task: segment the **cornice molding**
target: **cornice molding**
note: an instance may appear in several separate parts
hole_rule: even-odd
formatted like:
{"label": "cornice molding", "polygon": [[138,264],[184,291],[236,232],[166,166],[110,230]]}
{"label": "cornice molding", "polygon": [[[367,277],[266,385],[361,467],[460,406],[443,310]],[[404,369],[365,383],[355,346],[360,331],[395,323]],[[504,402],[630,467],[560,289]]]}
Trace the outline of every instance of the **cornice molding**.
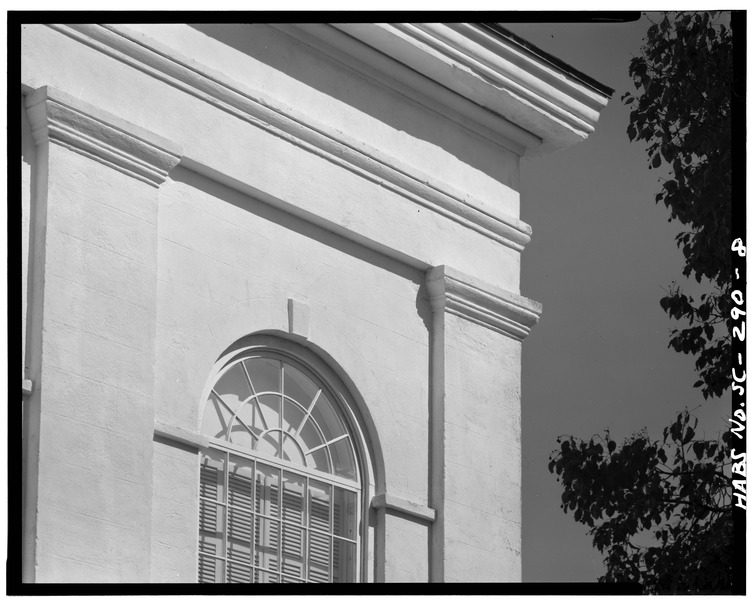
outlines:
{"label": "cornice molding", "polygon": [[436,513],[435,509],[385,493],[373,497],[371,504],[374,509],[384,509],[399,512],[430,523],[435,521],[436,517]]}
{"label": "cornice molding", "polygon": [[433,311],[450,313],[503,334],[517,340],[523,340],[530,332],[532,326],[537,323],[542,311],[542,305],[535,301],[499,288],[489,286],[478,280],[445,265],[431,268],[427,273],[426,279],[428,294]]}
{"label": "cornice molding", "polygon": [[156,187],[166,180],[169,173],[178,163],[181,157],[180,149],[172,143],[119,118],[58,90],[46,86],[38,89],[27,97],[26,106],[33,137],[37,145],[47,142],[58,144]]}
{"label": "cornice molding", "polygon": [[428,77],[416,77],[415,71],[396,60],[340,30],[333,24],[288,24],[269,25],[275,29],[322,52],[330,59],[358,74],[364,74],[385,87],[413,100],[483,138],[518,155],[524,154],[527,147],[534,147],[541,144],[540,138],[443,86]]}
{"label": "cornice molding", "polygon": [[492,34],[483,28],[470,23],[411,23],[347,24],[339,23],[334,26],[423,74],[458,94],[504,118],[539,138],[543,143],[527,144],[527,155],[537,155],[568,147],[583,140],[593,131],[600,112],[608,101],[609,95],[587,85],[567,72],[520,46]]}
{"label": "cornice molding", "polygon": [[[232,115],[351,171],[420,205],[517,251],[521,251],[530,240],[532,231],[530,226],[516,218],[502,213],[478,208],[479,202],[467,193],[456,189],[342,132],[315,121],[299,110],[288,106],[258,91],[247,88],[142,34],[114,25],[88,25],[48,25],[53,29],[206,102]],[[191,157],[187,149],[186,160]]]}

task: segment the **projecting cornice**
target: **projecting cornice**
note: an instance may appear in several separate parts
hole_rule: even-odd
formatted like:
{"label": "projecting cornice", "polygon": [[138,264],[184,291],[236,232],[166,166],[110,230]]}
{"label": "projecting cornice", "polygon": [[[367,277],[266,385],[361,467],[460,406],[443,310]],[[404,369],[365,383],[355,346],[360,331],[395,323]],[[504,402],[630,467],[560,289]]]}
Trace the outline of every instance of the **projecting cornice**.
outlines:
{"label": "projecting cornice", "polygon": [[517,294],[486,285],[480,281],[444,265],[440,265],[429,270],[426,278],[429,297],[433,311],[451,313],[518,340],[524,339],[530,332],[531,327],[538,321],[542,310],[541,304]]}
{"label": "projecting cornice", "polygon": [[535,143],[518,138],[526,147],[526,154],[535,155],[565,148],[584,140],[592,131],[610,96],[610,90],[604,86],[588,83],[569,70],[563,68],[521,44],[480,25],[461,23],[440,24],[436,23],[415,24],[394,23],[390,24],[333,24],[337,28],[437,82],[473,103],[481,106],[535,136]]}
{"label": "projecting cornice", "polygon": [[36,90],[27,97],[26,105],[33,136],[36,144],[47,142],[59,144],[156,187],[165,181],[171,169],[175,167],[181,158],[181,150],[173,143],[65,93],[46,86]]}

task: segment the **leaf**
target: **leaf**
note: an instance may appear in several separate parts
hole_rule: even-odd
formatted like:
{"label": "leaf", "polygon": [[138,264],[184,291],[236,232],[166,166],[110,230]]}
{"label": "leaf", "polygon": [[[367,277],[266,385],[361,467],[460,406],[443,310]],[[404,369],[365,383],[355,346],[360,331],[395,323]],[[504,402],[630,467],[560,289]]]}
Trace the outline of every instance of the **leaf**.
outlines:
{"label": "leaf", "polygon": [[688,426],[685,433],[684,437],[682,441],[682,444],[686,444],[694,438],[695,434],[693,429],[692,428]]}
{"label": "leaf", "polygon": [[705,443],[701,441],[698,441],[693,444],[693,449],[695,454],[698,459],[702,459],[705,451]]}

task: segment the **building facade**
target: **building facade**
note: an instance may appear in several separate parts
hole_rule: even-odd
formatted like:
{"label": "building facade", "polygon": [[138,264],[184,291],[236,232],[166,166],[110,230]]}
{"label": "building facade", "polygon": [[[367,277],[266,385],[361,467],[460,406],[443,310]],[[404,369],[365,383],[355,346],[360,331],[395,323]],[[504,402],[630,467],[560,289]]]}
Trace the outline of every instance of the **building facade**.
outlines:
{"label": "building facade", "polygon": [[198,582],[519,581],[521,573],[520,345],[540,315],[540,305],[520,295],[520,255],[532,232],[519,218],[519,159],[577,144],[590,134],[611,91],[493,24],[140,25],[27,25],[22,33],[23,312],[23,576],[25,582]]}

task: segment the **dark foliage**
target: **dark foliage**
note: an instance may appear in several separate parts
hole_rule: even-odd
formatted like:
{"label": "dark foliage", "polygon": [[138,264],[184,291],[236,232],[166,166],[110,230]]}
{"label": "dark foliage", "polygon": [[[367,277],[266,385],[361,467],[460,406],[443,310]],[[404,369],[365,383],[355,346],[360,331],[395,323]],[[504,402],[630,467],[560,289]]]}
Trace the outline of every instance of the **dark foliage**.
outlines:
{"label": "dark foliage", "polygon": [[676,236],[676,243],[685,256],[684,276],[709,281],[714,289],[698,299],[685,294],[680,287],[672,286],[660,305],[670,316],[689,324],[686,328],[672,331],[669,346],[677,351],[696,356],[697,384],[705,398],[721,395],[728,387],[731,368],[731,329],[729,293],[733,275],[731,264],[731,104],[733,89],[732,35],[719,13],[668,13],[649,27],[641,55],[632,59],[629,69],[637,94],[626,93],[621,99],[632,108],[627,132],[631,141],[640,140],[646,142],[650,169],[668,164],[671,172],[655,200],[670,209],[669,220],[677,219],[688,228]]}
{"label": "dark foliage", "polygon": [[726,432],[720,440],[694,440],[696,420],[685,410],[665,429],[662,441],[651,441],[644,431],[631,437],[619,447],[608,435],[595,437],[587,442],[568,437],[558,438],[559,449],[550,456],[549,469],[563,485],[562,509],[573,512],[574,520],[589,526],[595,548],[606,553],[606,573],[598,582],[637,582],[649,593],[704,592],[708,593],[729,592],[732,574],[732,492],[729,482],[731,431]]}
{"label": "dark foliage", "polygon": [[[696,383],[705,398],[721,396],[731,385],[731,334],[733,321],[731,249],[731,104],[733,89],[732,37],[722,15],[715,13],[668,13],[649,27],[640,55],[632,59],[629,70],[637,92],[624,94],[622,101],[631,107],[628,137],[646,143],[650,169],[667,165],[669,174],[655,200],[669,208],[669,220],[677,219],[686,227],[675,239],[686,260],[682,274],[711,289],[695,298],[673,285],[659,303],[670,317],[682,322],[685,328],[671,331],[669,348],[695,356]],[[595,547],[605,555],[606,572],[600,582],[638,582],[649,593],[731,592],[733,535],[730,475],[731,431],[714,441],[695,439],[696,420],[685,410],[664,430],[663,441],[651,441],[644,430],[619,445],[607,435],[584,441],[562,436],[548,466],[563,484],[562,509],[572,512],[575,520],[588,526]]]}

